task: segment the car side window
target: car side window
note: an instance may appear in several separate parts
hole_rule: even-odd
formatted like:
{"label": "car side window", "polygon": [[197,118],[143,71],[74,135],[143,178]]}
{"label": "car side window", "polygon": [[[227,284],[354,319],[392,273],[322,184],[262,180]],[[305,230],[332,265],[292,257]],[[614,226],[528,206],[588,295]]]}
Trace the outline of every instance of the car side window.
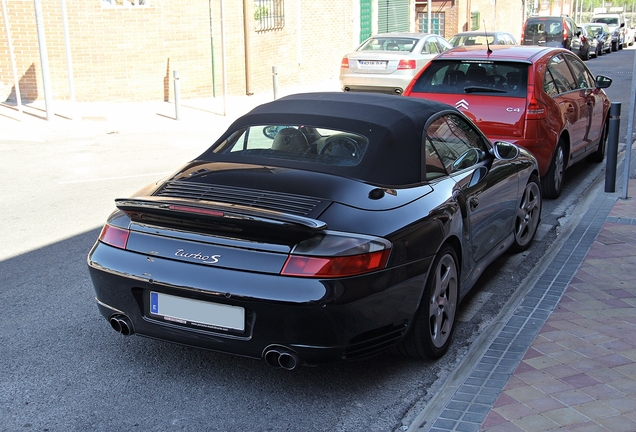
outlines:
{"label": "car side window", "polygon": [[574,56],[568,56],[568,58],[572,67],[574,75],[577,88],[582,89],[590,89],[595,87],[594,79],[584,65],[581,60]]}
{"label": "car side window", "polygon": [[429,181],[434,179],[440,177],[447,175],[447,173],[442,159],[439,154],[438,154],[429,137],[426,137],[425,142],[425,150],[426,180]]}
{"label": "car side window", "polygon": [[551,79],[558,93],[564,93],[572,90],[578,87],[575,82],[574,78],[570,69],[568,66],[563,54],[557,54],[550,59],[547,66],[547,71],[544,80],[544,88],[547,94],[554,93],[554,89],[549,89],[552,84]]}
{"label": "car side window", "polygon": [[424,46],[423,54],[427,53],[430,54],[438,54],[439,52],[438,48],[434,41],[432,39],[427,41],[426,42]]}
{"label": "car side window", "polygon": [[555,81],[552,76],[551,71],[547,70],[544,77],[544,92],[551,97],[555,97],[558,96],[559,92]]}
{"label": "car side window", "polygon": [[451,173],[465,169],[475,165],[483,161],[487,156],[487,148],[482,137],[468,122],[458,115],[452,114],[447,114],[441,116],[433,121],[427,128],[427,145],[430,139],[430,144],[438,156],[447,172]]}
{"label": "car side window", "polygon": [[446,39],[442,38],[438,38],[438,45],[440,46],[441,50],[441,52],[444,52],[453,48],[453,47]]}

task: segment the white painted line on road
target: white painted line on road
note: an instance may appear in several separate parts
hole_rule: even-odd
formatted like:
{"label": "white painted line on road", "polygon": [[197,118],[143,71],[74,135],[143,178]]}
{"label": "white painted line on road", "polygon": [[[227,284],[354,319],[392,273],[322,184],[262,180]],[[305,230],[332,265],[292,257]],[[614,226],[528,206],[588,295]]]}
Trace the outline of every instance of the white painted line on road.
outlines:
{"label": "white painted line on road", "polygon": [[105,181],[119,180],[126,179],[143,177],[152,176],[164,176],[170,174],[170,172],[162,172],[160,173],[152,173],[136,175],[127,176],[111,177],[107,177],[88,179],[75,180],[63,181],[58,182],[58,184],[69,184],[90,182]]}

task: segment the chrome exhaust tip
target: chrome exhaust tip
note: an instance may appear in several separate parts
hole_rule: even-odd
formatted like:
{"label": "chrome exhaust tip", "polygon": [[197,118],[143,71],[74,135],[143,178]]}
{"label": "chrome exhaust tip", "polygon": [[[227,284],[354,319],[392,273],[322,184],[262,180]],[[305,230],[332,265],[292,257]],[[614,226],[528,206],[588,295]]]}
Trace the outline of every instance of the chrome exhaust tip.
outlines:
{"label": "chrome exhaust tip", "polygon": [[123,315],[113,315],[109,320],[110,325],[116,332],[121,334],[125,336],[129,336],[134,333],[132,323],[129,318]]}

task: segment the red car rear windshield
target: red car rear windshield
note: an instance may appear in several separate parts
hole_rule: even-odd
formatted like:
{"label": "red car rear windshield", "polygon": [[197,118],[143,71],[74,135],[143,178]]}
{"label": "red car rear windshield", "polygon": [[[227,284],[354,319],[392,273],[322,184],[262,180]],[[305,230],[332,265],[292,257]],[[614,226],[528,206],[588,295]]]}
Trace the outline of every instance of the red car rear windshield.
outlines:
{"label": "red car rear windshield", "polygon": [[412,93],[438,93],[457,94],[476,93],[508,97],[526,97],[527,89],[528,64],[519,62],[469,61],[451,61],[441,60],[431,62],[412,88]]}

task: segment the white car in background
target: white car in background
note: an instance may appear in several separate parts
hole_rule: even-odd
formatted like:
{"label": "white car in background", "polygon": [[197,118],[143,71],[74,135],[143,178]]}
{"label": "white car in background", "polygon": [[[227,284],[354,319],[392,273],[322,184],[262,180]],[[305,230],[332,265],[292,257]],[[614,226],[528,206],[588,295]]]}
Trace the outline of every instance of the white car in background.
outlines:
{"label": "white car in background", "polygon": [[354,51],[345,55],[342,60],[340,71],[340,84],[343,91],[357,91],[396,94],[400,95],[418,71],[433,58],[439,54],[452,48],[449,42],[439,35],[422,33],[387,33],[373,36],[366,40]]}

